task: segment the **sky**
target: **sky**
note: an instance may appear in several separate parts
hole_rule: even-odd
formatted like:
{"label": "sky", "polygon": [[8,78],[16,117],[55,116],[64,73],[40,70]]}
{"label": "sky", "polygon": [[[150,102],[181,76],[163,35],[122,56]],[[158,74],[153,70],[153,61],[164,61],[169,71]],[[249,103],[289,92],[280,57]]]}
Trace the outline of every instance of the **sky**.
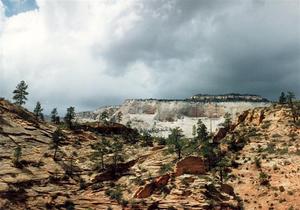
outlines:
{"label": "sky", "polygon": [[75,106],[77,111],[92,110],[104,105],[121,104],[126,98],[186,98],[198,93],[219,94],[232,92],[258,94],[273,100],[277,98],[281,91],[292,91],[300,98],[300,0],[177,0],[22,0],[0,0],[0,97],[11,99],[13,90],[19,81],[24,80],[29,84],[27,108],[31,109],[39,100],[47,113],[55,106],[62,112],[69,106]]}

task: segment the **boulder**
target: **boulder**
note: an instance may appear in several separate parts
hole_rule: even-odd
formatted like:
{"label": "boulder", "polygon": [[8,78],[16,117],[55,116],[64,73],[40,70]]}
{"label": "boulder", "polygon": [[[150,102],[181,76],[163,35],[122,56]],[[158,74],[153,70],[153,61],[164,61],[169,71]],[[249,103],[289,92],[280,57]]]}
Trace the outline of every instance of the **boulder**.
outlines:
{"label": "boulder", "polygon": [[222,192],[224,192],[229,195],[234,196],[235,195],[233,187],[227,184],[222,183],[220,187]]}
{"label": "boulder", "polygon": [[222,127],[220,128],[219,128],[218,132],[214,135],[213,140],[213,142],[220,142],[220,140],[222,140],[226,135],[228,131],[228,129],[223,127]]}
{"label": "boulder", "polygon": [[134,198],[145,198],[150,197],[153,193],[155,189],[155,186],[153,182],[152,182],[150,183],[149,183],[144,186],[139,188],[136,193],[135,192]]}
{"label": "boulder", "polygon": [[170,176],[169,174],[165,174],[165,175],[157,177],[155,180],[150,183],[149,183],[144,186],[139,188],[136,193],[135,192],[134,198],[146,198],[151,196],[155,190],[160,188],[168,184],[169,178],[170,180]]}
{"label": "boulder", "polygon": [[175,170],[175,176],[179,176],[185,174],[194,174],[198,175],[206,173],[206,165],[203,159],[199,157],[189,156],[177,162]]}

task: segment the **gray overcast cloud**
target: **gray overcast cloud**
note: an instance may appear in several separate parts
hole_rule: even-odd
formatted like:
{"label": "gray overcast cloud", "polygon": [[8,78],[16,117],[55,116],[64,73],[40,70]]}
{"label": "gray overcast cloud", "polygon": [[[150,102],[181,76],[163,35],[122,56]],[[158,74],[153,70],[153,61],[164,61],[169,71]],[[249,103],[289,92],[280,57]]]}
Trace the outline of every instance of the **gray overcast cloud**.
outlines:
{"label": "gray overcast cloud", "polygon": [[11,92],[20,80],[25,80],[30,86],[29,108],[33,107],[37,100],[41,101],[48,111],[55,106],[62,110],[71,105],[76,106],[77,110],[87,110],[94,109],[102,105],[118,104],[127,98],[185,98],[198,93],[219,93],[234,92],[259,94],[270,99],[275,99],[283,91],[292,90],[300,97],[300,0],[256,0],[250,1],[226,0],[135,0],[113,1],[76,0],[72,1],[63,0],[36,0],[37,9],[5,17],[4,5],[0,3],[0,95],[11,99]]}

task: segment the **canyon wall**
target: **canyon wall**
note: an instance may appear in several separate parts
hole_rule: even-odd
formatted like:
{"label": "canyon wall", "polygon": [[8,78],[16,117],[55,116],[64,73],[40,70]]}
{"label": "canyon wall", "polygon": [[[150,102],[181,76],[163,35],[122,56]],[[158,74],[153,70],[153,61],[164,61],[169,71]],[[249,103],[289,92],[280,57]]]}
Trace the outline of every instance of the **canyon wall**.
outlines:
{"label": "canyon wall", "polygon": [[225,113],[230,113],[233,119],[239,114],[245,110],[257,107],[265,107],[271,104],[268,102],[245,102],[241,101],[237,102],[202,102],[183,100],[164,100],[148,99],[144,100],[140,99],[128,99],[123,104],[118,107],[111,107],[101,108],[93,112],[89,112],[79,113],[77,116],[77,120],[82,121],[96,121],[103,110],[108,110],[110,114],[110,118],[113,119],[121,111],[123,115],[121,122],[123,124],[130,122],[131,126],[138,129],[146,129],[156,136],[162,136],[166,137],[169,133],[170,128],[181,127],[187,137],[192,137],[192,127],[197,123],[198,119],[201,119],[207,127],[210,132],[214,132],[224,120]]}

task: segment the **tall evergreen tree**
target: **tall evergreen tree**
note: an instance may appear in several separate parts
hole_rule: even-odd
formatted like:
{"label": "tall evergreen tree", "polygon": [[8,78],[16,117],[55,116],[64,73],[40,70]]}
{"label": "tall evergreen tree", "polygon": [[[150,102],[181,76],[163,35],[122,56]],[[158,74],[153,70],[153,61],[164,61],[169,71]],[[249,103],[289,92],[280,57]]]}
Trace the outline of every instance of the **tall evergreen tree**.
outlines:
{"label": "tall evergreen tree", "polygon": [[58,124],[60,120],[58,115],[57,108],[54,108],[51,112],[51,122],[54,123]]}
{"label": "tall evergreen tree", "polygon": [[221,124],[225,127],[223,128],[230,129],[231,123],[232,125],[232,121],[231,114],[229,113],[225,113],[224,117],[225,119],[224,123]]}
{"label": "tall evergreen tree", "polygon": [[36,104],[34,111],[34,116],[35,114],[36,118],[40,118],[42,121],[44,119],[43,112],[42,114],[43,108],[41,107],[41,103],[38,101]]}
{"label": "tall evergreen tree", "polygon": [[115,175],[118,170],[118,163],[124,161],[123,158],[123,144],[116,136],[115,138],[114,136],[113,141],[111,145],[111,150],[113,154],[113,171]]}
{"label": "tall evergreen tree", "polygon": [[197,129],[196,125],[193,125],[192,130],[192,134],[195,139],[197,133]]}
{"label": "tall evergreen tree", "polygon": [[167,144],[169,152],[175,152],[177,155],[178,159],[181,159],[183,151],[187,148],[188,143],[186,139],[182,138],[184,137],[183,132],[179,127],[175,127],[177,128],[172,129],[170,134],[167,140]]}
{"label": "tall evergreen tree", "polygon": [[145,147],[148,146],[153,146],[153,139],[148,130],[144,129],[143,131],[142,129],[141,142],[141,146]]}
{"label": "tall evergreen tree", "polygon": [[294,123],[296,123],[297,117],[297,107],[294,106],[294,102],[293,100],[295,99],[295,95],[294,93],[289,91],[288,93],[287,91],[287,102],[291,110],[292,116]]}
{"label": "tall evergreen tree", "polygon": [[287,97],[287,103],[288,101],[289,105],[293,104],[293,100],[295,99],[295,94],[292,92],[288,91],[287,94],[286,99]]}
{"label": "tall evergreen tree", "polygon": [[197,137],[198,140],[203,141],[207,139],[208,137],[207,127],[205,125],[201,120],[200,118],[197,123],[197,127],[196,131]]}
{"label": "tall evergreen tree", "polygon": [[27,97],[26,97],[29,93],[27,91],[28,86],[25,82],[25,81],[22,80],[16,87],[16,88],[13,92],[14,96],[13,97],[14,102],[15,100],[15,104],[21,106],[26,103]]}
{"label": "tall evergreen tree", "polygon": [[281,92],[281,94],[279,98],[279,103],[282,104],[286,103],[287,98],[286,97],[284,92]]}
{"label": "tall evergreen tree", "polygon": [[104,164],[104,159],[105,155],[109,154],[109,153],[111,150],[111,146],[110,141],[103,137],[100,142],[98,142],[94,145],[92,147],[93,151],[94,150],[91,156],[91,160],[96,161],[97,163],[97,168],[98,166],[98,162],[97,162],[100,158],[100,166],[101,170],[104,169],[105,165]]}
{"label": "tall evergreen tree", "polygon": [[100,121],[104,122],[104,124],[107,124],[109,115],[108,116],[108,112],[106,110],[104,111],[100,114]]}
{"label": "tall evergreen tree", "polygon": [[67,112],[64,118],[64,120],[66,124],[69,128],[72,128],[73,124],[72,125],[72,121],[75,117],[75,108],[73,107],[69,107],[68,109],[67,107]]}

